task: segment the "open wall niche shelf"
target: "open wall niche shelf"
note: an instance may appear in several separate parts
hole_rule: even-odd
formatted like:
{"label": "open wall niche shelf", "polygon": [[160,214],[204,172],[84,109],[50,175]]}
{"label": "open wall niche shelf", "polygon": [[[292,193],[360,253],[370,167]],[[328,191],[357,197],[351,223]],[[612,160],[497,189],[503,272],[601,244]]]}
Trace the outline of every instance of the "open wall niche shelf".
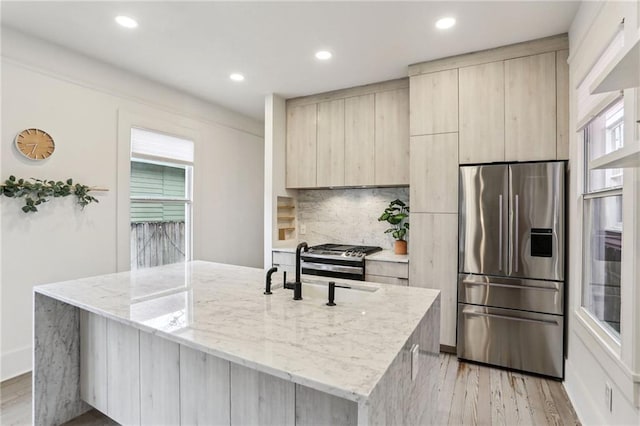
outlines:
{"label": "open wall niche shelf", "polygon": [[287,240],[295,239],[296,224],[295,203],[293,198],[289,197],[283,197],[277,196],[277,216],[278,240],[282,241]]}

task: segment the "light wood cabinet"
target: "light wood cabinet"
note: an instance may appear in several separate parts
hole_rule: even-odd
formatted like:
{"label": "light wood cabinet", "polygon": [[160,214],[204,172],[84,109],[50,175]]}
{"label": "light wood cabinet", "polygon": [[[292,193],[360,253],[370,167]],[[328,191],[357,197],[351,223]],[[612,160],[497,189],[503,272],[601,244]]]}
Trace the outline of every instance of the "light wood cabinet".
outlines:
{"label": "light wood cabinet", "polygon": [[286,158],[286,186],[289,188],[308,188],[316,186],[316,160],[317,138],[317,104],[290,107],[287,111]]}
{"label": "light wood cabinet", "polygon": [[139,346],[140,364],[140,425],[179,425],[181,417],[180,412],[180,351],[179,344],[149,333],[141,332]]}
{"label": "light wood cabinet", "polygon": [[230,425],[230,362],[199,351],[180,345],[180,383],[188,383],[188,386],[180,386],[181,425]]}
{"label": "light wood cabinet", "polygon": [[458,133],[448,133],[447,134],[416,136],[411,137],[411,177],[410,196],[412,213],[424,212],[437,213],[456,213],[458,209]]}
{"label": "light wood cabinet", "polygon": [[520,161],[551,160],[556,158],[556,52],[549,52],[505,61],[505,138],[506,142],[505,151],[505,161]]}
{"label": "light wood cabinet", "polygon": [[287,148],[286,152],[287,188],[310,188],[409,185],[409,91],[407,79],[399,80],[291,100],[287,105]]}
{"label": "light wood cabinet", "polygon": [[375,94],[368,94],[345,99],[345,157],[344,182],[346,186],[353,186],[370,185],[375,178]]}
{"label": "light wood cabinet", "polygon": [[365,269],[365,281],[394,285],[405,286],[409,286],[409,268],[408,263],[402,262],[374,261],[370,260],[366,260]]}
{"label": "light wood cabinet", "polygon": [[412,260],[409,265],[409,278],[411,286],[437,289],[441,290],[441,321],[440,344],[452,347],[456,345],[457,264],[458,230],[458,214],[411,213],[411,234],[409,251]]}
{"label": "light wood cabinet", "polygon": [[568,62],[569,50],[556,51],[556,75],[557,85],[556,89],[557,93],[556,97],[557,101],[557,120],[556,159],[561,160],[569,160],[569,154],[570,137],[569,126],[569,67]]}
{"label": "light wood cabinet", "polygon": [[505,135],[504,62],[500,61],[462,68],[459,71],[459,109],[460,115],[459,156],[460,164],[471,163],[480,163],[504,161],[505,155]]}
{"label": "light wood cabinet", "polygon": [[458,132],[458,69],[453,69],[414,76],[410,80],[410,136],[419,135],[454,132]]}
{"label": "light wood cabinet", "polygon": [[408,278],[409,274],[408,263],[406,262],[396,262],[382,261],[366,260],[366,273],[374,275],[401,278]]}
{"label": "light wood cabinet", "polygon": [[295,425],[295,384],[291,382],[233,363],[230,370],[231,425]]}
{"label": "light wood cabinet", "polygon": [[108,375],[107,366],[107,319],[84,310],[80,310],[80,394],[81,398],[95,408],[102,412],[107,412],[108,407],[107,394],[107,379]]}
{"label": "light wood cabinet", "polygon": [[375,185],[409,185],[409,89],[403,89],[375,93],[375,108],[376,112],[375,123]]}
{"label": "light wood cabinet", "polygon": [[345,182],[345,102],[342,98],[334,101],[322,102],[317,105],[317,177],[316,186],[323,187],[343,186]]}
{"label": "light wood cabinet", "polygon": [[[107,405],[108,409],[107,413],[109,417],[121,424],[134,425],[140,425],[140,332],[134,328],[112,320],[107,320]],[[116,374],[109,374],[110,370]]]}

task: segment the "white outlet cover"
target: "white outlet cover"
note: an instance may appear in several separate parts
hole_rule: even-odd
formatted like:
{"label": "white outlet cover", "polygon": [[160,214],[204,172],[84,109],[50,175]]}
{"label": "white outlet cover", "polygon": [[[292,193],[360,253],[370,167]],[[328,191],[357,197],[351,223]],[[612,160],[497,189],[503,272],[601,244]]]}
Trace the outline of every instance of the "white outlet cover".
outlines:
{"label": "white outlet cover", "polygon": [[411,380],[413,381],[416,379],[419,367],[419,346],[418,344],[414,344],[411,349]]}

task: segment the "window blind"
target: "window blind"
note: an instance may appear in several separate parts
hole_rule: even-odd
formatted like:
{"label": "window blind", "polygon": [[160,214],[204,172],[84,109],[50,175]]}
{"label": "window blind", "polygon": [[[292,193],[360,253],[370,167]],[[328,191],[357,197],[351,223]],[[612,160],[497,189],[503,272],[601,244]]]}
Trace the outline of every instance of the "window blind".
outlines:
{"label": "window blind", "polygon": [[193,141],[155,132],[137,128],[131,128],[131,148],[132,156],[171,160],[189,164],[192,164],[194,160],[194,145]]}
{"label": "window blind", "polygon": [[590,88],[595,80],[611,62],[622,50],[624,46],[624,32],[622,26],[616,34],[611,42],[605,49],[579,86],[577,90],[577,130],[582,129],[590,120],[601,112],[605,108],[619,97],[619,93],[615,92],[598,94],[590,94]]}

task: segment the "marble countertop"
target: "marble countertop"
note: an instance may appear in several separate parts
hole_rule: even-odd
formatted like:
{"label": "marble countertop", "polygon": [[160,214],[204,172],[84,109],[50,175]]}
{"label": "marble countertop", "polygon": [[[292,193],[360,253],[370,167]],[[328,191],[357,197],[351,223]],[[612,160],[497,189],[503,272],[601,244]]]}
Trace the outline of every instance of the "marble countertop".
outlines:
{"label": "marble countertop", "polygon": [[[365,290],[353,301],[341,301],[337,293],[335,307],[326,307],[326,297],[306,297],[303,283],[303,301],[294,301],[290,290],[275,287],[271,296],[263,295],[265,270],[199,261],[184,263],[37,286],[34,291],[78,307],[236,363],[291,381],[358,402],[366,399],[440,293],[436,290],[349,281],[351,285]],[[276,273],[273,278],[274,287],[281,286],[282,274]],[[303,276],[303,281],[327,281],[321,277]]]}
{"label": "marble countertop", "polygon": [[401,263],[409,263],[409,255],[399,255],[395,254],[393,250],[382,250],[382,251],[365,256],[365,260],[378,261],[394,262]]}
{"label": "marble countertop", "polygon": [[275,247],[271,250],[274,251],[290,253],[295,253],[296,251],[296,247]]}
{"label": "marble countertop", "polygon": [[[396,255],[393,250],[382,250],[382,251],[365,256],[365,260],[382,261],[390,262],[407,263],[409,262],[409,255]],[[275,247],[271,250],[274,251],[289,253],[296,253],[296,247]]]}

